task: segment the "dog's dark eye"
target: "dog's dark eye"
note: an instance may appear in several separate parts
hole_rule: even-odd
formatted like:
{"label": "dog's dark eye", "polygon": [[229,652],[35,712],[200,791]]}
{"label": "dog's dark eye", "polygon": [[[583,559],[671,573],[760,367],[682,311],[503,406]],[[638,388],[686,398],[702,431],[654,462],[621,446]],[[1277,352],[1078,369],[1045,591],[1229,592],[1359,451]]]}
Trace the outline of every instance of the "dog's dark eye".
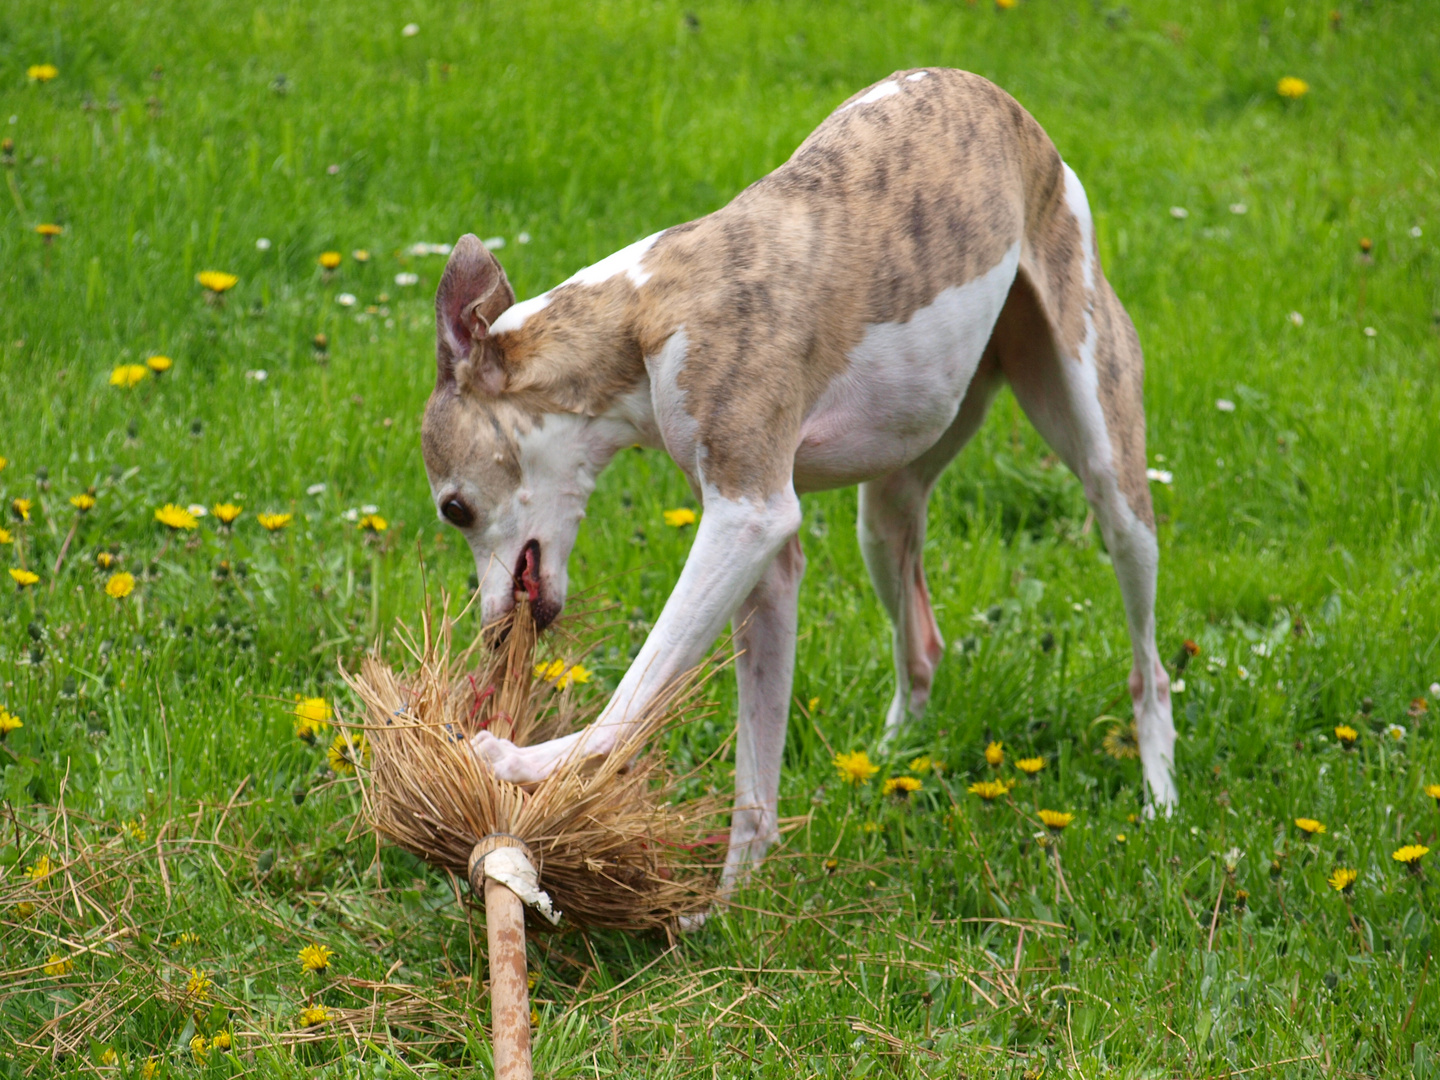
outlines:
{"label": "dog's dark eye", "polygon": [[444,503],[441,509],[443,516],[452,524],[461,528],[469,527],[474,521],[473,511],[464,503],[457,499],[451,499]]}

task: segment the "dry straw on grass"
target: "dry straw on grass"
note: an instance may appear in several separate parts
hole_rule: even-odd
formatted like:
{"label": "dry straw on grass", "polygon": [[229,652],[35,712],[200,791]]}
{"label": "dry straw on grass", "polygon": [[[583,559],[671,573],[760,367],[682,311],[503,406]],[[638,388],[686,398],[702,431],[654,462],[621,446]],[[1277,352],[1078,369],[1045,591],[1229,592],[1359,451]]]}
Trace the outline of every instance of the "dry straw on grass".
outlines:
{"label": "dry straw on grass", "polygon": [[[63,788],[56,807],[3,808],[0,832],[19,849],[14,863],[0,870],[0,1058],[17,1062],[17,1075],[50,1075],[63,1060],[84,1072],[96,1046],[114,1046],[137,1066],[143,1060],[189,1062],[189,1051],[179,1037],[197,1010],[186,989],[192,968],[201,967],[214,976],[202,1014],[218,1006],[237,1047],[245,1053],[307,1044],[320,1052],[313,1062],[368,1044],[430,1057],[452,1057],[467,1043],[475,1010],[484,1004],[480,986],[470,980],[368,981],[340,974],[321,984],[288,985],[267,996],[232,993],[243,976],[273,964],[288,973],[308,930],[296,916],[276,914],[276,895],[303,908],[331,904],[334,890],[306,891],[293,879],[269,881],[256,864],[261,854],[240,818],[248,776],[227,801],[176,805],[153,833],[139,836],[110,823],[66,810]],[[217,940],[183,945],[179,929],[194,925],[196,882],[226,878],[254,920],[276,939],[268,962],[252,956],[248,970],[216,953]],[[304,998],[322,986],[330,1020],[308,1028],[299,1017]],[[22,872],[43,859],[51,872],[39,881]],[[71,964],[62,976],[46,969],[56,954]]]}
{"label": "dry straw on grass", "polygon": [[405,641],[416,662],[413,670],[399,674],[373,653],[347,681],[369,710],[364,732],[373,759],[363,776],[364,812],[378,834],[467,880],[475,844],[496,833],[522,838],[533,855],[541,885],[566,920],[580,926],[672,931],[680,917],[703,910],[713,899],[713,874],[696,856],[716,822],[718,805],[710,800],[675,805],[676,784],[651,744],[659,732],[696,714],[702,680],[692,677],[671,688],[650,707],[626,742],[604,757],[569,758],[542,782],[524,787],[501,780],[470,750],[469,737],[483,727],[522,746],[574,730],[591,719],[598,706],[581,707],[570,691],[534,674],[536,633],[525,602],[505,626],[490,630],[490,640],[503,639],[493,650],[481,638],[457,653],[452,647],[453,621],[424,616],[421,639]]}

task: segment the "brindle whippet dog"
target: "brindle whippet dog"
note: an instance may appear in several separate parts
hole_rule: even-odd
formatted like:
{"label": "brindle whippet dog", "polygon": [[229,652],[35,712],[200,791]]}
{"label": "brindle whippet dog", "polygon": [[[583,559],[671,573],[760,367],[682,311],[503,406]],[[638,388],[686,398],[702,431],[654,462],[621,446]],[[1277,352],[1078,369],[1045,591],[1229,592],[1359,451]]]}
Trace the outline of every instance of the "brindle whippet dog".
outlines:
{"label": "brindle whippet dog", "polygon": [[472,234],[455,245],[436,296],[438,377],[422,423],[424,459],[438,512],[465,534],[479,567],[484,621],[504,615],[524,585],[542,625],[558,614],[567,593],[567,562],[596,476],[620,449],[636,443],[666,451],[686,476],[704,511],[680,578],[641,650],[598,719],[586,731],[525,748],[480,732],[473,746],[505,780],[539,781],[568,753],[608,753],[657,690],[698,662],[733,618],[739,700],[735,804],[724,883],[731,888],[776,839],[778,784],[792,683],[802,557],[800,493],[859,483],[859,540],[873,584],[892,621],[896,691],[885,722],[887,738],[924,709],[943,648],[922,565],[928,497],[941,471],[975,433],[1003,379],[1049,445],[1080,478],[1120,581],[1134,656],[1129,682],[1151,805],[1167,809],[1175,800],[1170,686],[1153,641],[1157,551],[1146,471],[1141,349],[1131,321],[1102,273],[1084,188],[1039,125],[1015,100],[983,78],[950,69],[901,71],[847,100],[778,168],[712,214],[633,243],[537,297],[518,303],[499,263]]}

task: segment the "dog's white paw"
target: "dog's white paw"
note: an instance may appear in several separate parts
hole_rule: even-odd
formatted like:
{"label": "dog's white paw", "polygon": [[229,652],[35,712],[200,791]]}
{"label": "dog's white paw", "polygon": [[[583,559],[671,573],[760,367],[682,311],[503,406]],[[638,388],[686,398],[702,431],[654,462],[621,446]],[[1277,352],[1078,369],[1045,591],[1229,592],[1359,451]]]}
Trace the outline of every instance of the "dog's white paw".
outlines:
{"label": "dog's white paw", "polygon": [[694,933],[703,928],[710,914],[710,908],[697,913],[680,916],[678,921],[679,929],[682,934]]}
{"label": "dog's white paw", "polygon": [[487,731],[481,731],[471,738],[470,744],[473,752],[488,764],[498,778],[514,784],[531,784],[538,783],[548,777],[565,758],[576,736],[571,736],[522,748],[509,740],[495,736]]}
{"label": "dog's white paw", "polygon": [[535,771],[527,760],[524,750],[508,740],[493,735],[487,731],[481,731],[472,737],[470,744],[473,752],[489,765],[491,769],[499,779],[518,784],[538,782],[543,776],[533,775]]}

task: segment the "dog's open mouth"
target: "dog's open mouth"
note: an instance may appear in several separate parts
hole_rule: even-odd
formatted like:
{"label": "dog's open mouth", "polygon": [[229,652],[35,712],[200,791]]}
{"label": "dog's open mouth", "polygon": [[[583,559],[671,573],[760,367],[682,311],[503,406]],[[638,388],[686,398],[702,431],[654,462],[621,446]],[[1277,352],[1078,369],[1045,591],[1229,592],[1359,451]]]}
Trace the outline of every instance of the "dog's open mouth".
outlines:
{"label": "dog's open mouth", "polygon": [[538,604],[541,596],[541,586],[539,578],[540,546],[538,541],[531,539],[522,549],[514,571],[515,587],[517,592],[524,591],[533,606]]}
{"label": "dog's open mouth", "polygon": [[522,549],[514,570],[514,585],[516,593],[523,593],[529,600],[533,617],[538,629],[545,629],[559,613],[561,606],[558,602],[545,596],[540,576],[540,543],[532,538]]}

